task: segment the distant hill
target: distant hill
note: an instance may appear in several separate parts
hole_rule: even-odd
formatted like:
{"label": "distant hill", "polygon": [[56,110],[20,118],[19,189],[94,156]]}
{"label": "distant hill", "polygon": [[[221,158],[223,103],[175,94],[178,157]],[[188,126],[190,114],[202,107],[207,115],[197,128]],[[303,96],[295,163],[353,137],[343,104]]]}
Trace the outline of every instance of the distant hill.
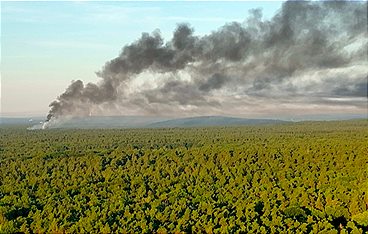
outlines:
{"label": "distant hill", "polygon": [[[173,128],[177,127],[181,128],[190,127],[227,126],[248,125],[255,125],[278,124],[296,122],[294,121],[288,121],[272,119],[253,119],[219,116],[206,116],[182,118],[159,117],[139,116],[91,116],[89,117],[77,117],[65,120],[63,120],[52,126],[52,128],[75,129],[85,129],[122,128],[120,129],[129,128]],[[43,117],[30,117],[26,118],[22,117],[14,118],[16,117],[0,117],[0,127],[13,126],[21,126],[30,127],[30,129],[40,129],[45,118]],[[360,118],[366,120],[368,118]],[[305,122],[303,121],[295,121],[298,122]]]}
{"label": "distant hill", "polygon": [[[62,119],[51,126],[51,128],[79,129],[100,129],[105,128],[103,129],[112,128],[142,128],[150,124],[161,121],[168,120],[169,118],[158,117],[136,116],[89,116],[85,117],[77,117],[66,119]],[[31,129],[40,129],[43,123],[34,122],[33,124],[29,124],[29,126],[35,126]],[[16,120],[12,122],[17,123]],[[6,122],[10,122],[9,120]]]}
{"label": "distant hill", "polygon": [[161,121],[168,120],[169,118],[156,117],[136,116],[91,116],[93,117],[78,118],[74,118],[60,124],[58,127],[63,128],[142,128],[150,124]]}
{"label": "distant hill", "polygon": [[44,120],[46,118],[38,117],[30,117],[26,118],[22,117],[0,117],[0,125],[33,125],[39,123],[39,122]]}
{"label": "distant hill", "polygon": [[[286,123],[286,121],[267,119],[251,119],[217,116],[206,116],[174,119],[166,117],[129,116],[91,116],[93,117],[75,118],[62,121],[52,127],[55,128],[89,129],[98,128],[162,128],[185,127],[196,127],[219,126],[250,125]],[[18,125],[37,126],[33,129],[38,129],[41,125],[42,118],[1,118],[0,125]]]}
{"label": "distant hill", "polygon": [[147,127],[158,128],[163,127],[195,127],[218,126],[224,126],[245,125],[251,125],[268,124],[272,124],[287,123],[287,121],[276,120],[272,119],[255,119],[237,118],[233,117],[213,116],[202,116],[200,117],[194,117],[186,118],[174,119],[158,122],[153,123],[148,125]]}

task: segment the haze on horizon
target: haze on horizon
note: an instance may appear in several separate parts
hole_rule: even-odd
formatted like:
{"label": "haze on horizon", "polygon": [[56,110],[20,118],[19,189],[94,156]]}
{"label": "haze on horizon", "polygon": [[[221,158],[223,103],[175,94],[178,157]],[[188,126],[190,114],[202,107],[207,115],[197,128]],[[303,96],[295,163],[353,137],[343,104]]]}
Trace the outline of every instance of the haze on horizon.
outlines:
{"label": "haze on horizon", "polygon": [[105,2],[79,2],[38,2],[36,6],[23,2],[2,2],[2,56],[1,115],[47,115],[51,101],[50,118],[60,118],[65,116],[101,115],[182,116],[216,115],[247,117],[286,117],[308,115],[338,115],[342,114],[363,115],[367,114],[367,3],[363,2],[344,3],[300,2],[289,3],[275,2],[234,2],[230,3],[214,2]]}

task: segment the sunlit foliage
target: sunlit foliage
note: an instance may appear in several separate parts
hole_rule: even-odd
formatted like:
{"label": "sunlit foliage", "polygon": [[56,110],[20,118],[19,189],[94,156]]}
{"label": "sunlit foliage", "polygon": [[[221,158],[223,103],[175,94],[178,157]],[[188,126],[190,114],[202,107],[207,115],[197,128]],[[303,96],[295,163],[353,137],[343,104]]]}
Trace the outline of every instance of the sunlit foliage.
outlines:
{"label": "sunlit foliage", "polygon": [[368,230],[368,120],[335,122],[311,122],[270,126],[199,128],[186,129],[66,130],[27,131],[22,128],[0,128],[0,232],[43,232],[52,233],[71,232],[110,233],[185,232],[232,233],[238,232],[280,233],[362,233]]}

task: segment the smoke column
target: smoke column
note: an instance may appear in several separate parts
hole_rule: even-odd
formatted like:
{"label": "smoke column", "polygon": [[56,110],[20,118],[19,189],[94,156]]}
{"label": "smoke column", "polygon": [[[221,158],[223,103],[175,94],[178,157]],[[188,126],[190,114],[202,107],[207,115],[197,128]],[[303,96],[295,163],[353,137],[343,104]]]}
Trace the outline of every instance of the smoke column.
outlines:
{"label": "smoke column", "polygon": [[[276,15],[270,20],[262,20],[262,12],[258,9],[252,10],[250,17],[242,23],[232,22],[207,35],[200,37],[194,35],[194,29],[186,24],[179,24],[174,32],[171,40],[165,42],[158,30],[151,33],[143,33],[139,39],[123,48],[119,56],[107,62],[97,75],[101,78],[98,83],[84,83],[80,80],[73,81],[66,91],[50,104],[50,109],[46,122],[69,116],[89,116],[92,107],[110,105],[127,108],[136,108],[151,112],[158,106],[168,107],[177,105],[211,108],[221,108],[222,104],[215,96],[220,93],[231,95],[242,94],[248,97],[281,99],[289,95],[297,99],[310,95],[311,99],[324,96],[365,97],[367,92],[367,2],[333,2],[285,2]],[[153,74],[161,78],[155,80],[155,85],[131,91],[131,85],[138,76],[143,74]],[[315,83],[308,81],[302,82],[305,76],[317,76]]]}

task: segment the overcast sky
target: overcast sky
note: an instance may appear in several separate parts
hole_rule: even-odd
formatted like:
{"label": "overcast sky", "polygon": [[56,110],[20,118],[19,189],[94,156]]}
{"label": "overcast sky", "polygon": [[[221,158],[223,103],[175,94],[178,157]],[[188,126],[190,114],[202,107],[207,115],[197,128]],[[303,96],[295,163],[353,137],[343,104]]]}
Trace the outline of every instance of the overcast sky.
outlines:
{"label": "overcast sky", "polygon": [[[49,111],[49,104],[65,91],[72,81],[81,80],[84,84],[100,82],[101,77],[97,77],[95,72],[106,71],[105,63],[119,56],[124,46],[133,43],[141,37],[142,32],[152,33],[157,28],[165,42],[170,40],[179,23],[189,23],[194,30],[193,35],[201,37],[218,31],[225,23],[238,22],[246,27],[246,19],[250,16],[249,9],[262,8],[262,22],[269,20],[280,11],[282,2],[1,2],[1,50],[2,54],[1,75],[1,111],[3,116],[25,116],[32,115],[45,116]],[[195,73],[187,67],[171,78],[173,74],[144,70],[120,84],[118,98],[112,102],[89,105],[88,110],[98,114],[191,116],[196,115],[225,115],[251,117],[266,117],[311,114],[366,114],[367,110],[366,87],[367,58],[351,52],[366,42],[367,32],[354,33],[354,38],[341,46],[350,54],[349,61],[338,65],[321,67],[317,62],[310,65],[314,69],[305,68],[293,70],[293,75],[276,72],[277,84],[268,76],[273,73],[258,65],[269,59],[266,54],[259,57],[259,53],[241,60],[246,66],[227,62],[222,63],[234,67],[223,73],[215,69],[213,74],[207,73],[205,78],[187,78],[202,75],[205,68],[195,67]],[[325,56],[330,57],[329,53],[336,53],[336,49],[326,49]],[[245,71],[236,72],[237,68],[245,69],[248,65],[258,63]],[[288,63],[292,63],[294,54],[289,52]],[[73,111],[78,111],[79,104],[74,104]],[[332,61],[319,58],[322,64]],[[247,82],[241,76],[250,76]],[[221,85],[210,83],[218,80]],[[282,65],[278,64],[274,67],[276,70]],[[273,49],[265,53],[274,53]],[[325,47],[332,46],[326,42]],[[342,85],[334,85],[338,81]]]}

